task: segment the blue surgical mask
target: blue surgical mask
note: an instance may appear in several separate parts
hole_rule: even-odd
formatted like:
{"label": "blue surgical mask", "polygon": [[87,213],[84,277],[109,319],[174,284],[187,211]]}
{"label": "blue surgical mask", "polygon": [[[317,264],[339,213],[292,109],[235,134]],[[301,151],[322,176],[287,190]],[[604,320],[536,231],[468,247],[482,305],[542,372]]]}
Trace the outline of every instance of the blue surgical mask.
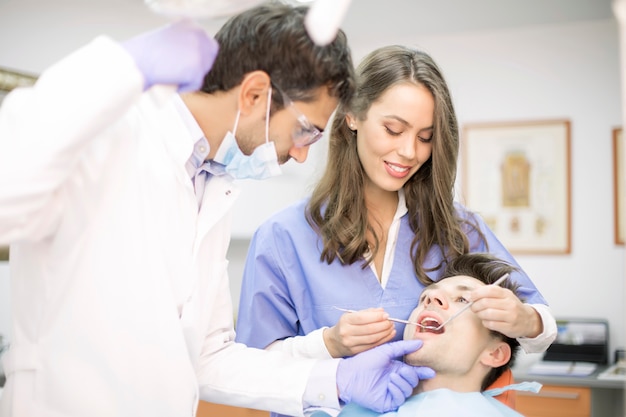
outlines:
{"label": "blue surgical mask", "polygon": [[236,179],[256,179],[260,180],[279,175],[282,173],[278,160],[276,149],[273,141],[269,141],[269,113],[271,101],[271,86],[268,92],[268,102],[266,116],[266,130],[265,128],[266,142],[262,145],[258,146],[251,155],[245,155],[239,147],[235,136],[240,114],[238,111],[232,132],[228,131],[217,151],[214,161],[225,165],[225,171]]}

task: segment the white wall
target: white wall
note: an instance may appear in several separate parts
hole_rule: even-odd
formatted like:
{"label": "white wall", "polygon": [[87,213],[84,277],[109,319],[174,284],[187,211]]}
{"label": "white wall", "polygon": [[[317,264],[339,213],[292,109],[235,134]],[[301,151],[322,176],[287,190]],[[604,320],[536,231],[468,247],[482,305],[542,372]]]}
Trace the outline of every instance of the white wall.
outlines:
{"label": "white wall", "polygon": [[[572,122],[572,251],[570,255],[550,256],[518,256],[519,260],[548,300],[557,316],[607,317],[611,323],[612,348],[626,345],[624,298],[625,291],[624,248],[613,245],[613,217],[611,128],[621,124],[617,25],[612,19],[573,24],[424,37],[417,39],[386,39],[384,34],[376,34],[376,38],[350,38],[356,62],[374,47],[390,43],[413,44],[429,52],[440,65],[451,87],[460,123],[566,118]],[[93,1],[86,2],[84,10],[76,9],[70,13],[62,6],[69,1],[44,2],[32,0],[8,1],[0,0],[0,65],[36,73],[102,31],[120,40],[164,22],[163,18],[148,14],[138,0],[136,23],[131,28],[120,23],[114,11],[116,4],[126,0],[109,0],[105,6]],[[282,205],[300,197],[309,185],[313,164],[302,167],[290,167],[286,170],[296,178],[278,195],[265,185],[245,194],[237,205],[237,217],[251,229],[275,208],[261,204],[269,199]],[[236,305],[240,277],[247,244],[246,232],[239,232],[231,248],[231,272],[233,296]],[[0,333],[9,334],[8,267],[0,261]],[[252,221],[245,216],[251,206],[262,213]]]}

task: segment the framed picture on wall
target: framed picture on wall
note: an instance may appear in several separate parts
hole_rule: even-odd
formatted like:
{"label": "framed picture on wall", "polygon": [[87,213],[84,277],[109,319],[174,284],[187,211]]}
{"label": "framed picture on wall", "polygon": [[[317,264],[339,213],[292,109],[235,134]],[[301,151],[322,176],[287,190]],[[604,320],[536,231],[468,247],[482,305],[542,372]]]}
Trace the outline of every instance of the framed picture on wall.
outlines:
{"label": "framed picture on wall", "polygon": [[626,185],[626,175],[625,158],[624,153],[626,149],[624,145],[624,140],[622,132],[622,128],[615,128],[612,133],[613,145],[614,198],[614,205],[615,243],[618,245],[624,245],[626,234],[626,191],[624,188]]}
{"label": "framed picture on wall", "polygon": [[568,254],[571,250],[570,122],[566,120],[541,120],[520,122],[467,124],[463,128],[461,145],[462,165],[462,186],[461,197],[467,207],[480,215],[510,252],[518,254]]}
{"label": "framed picture on wall", "polygon": [[[25,86],[33,85],[37,78],[33,75],[22,73],[21,72],[0,67],[0,104],[6,95],[16,87]],[[7,247],[0,246],[0,261],[8,260],[9,254],[9,248]]]}
{"label": "framed picture on wall", "polygon": [[22,86],[29,86],[35,83],[37,79],[36,76],[9,69],[0,67],[0,103],[5,95],[9,92],[15,88]]}

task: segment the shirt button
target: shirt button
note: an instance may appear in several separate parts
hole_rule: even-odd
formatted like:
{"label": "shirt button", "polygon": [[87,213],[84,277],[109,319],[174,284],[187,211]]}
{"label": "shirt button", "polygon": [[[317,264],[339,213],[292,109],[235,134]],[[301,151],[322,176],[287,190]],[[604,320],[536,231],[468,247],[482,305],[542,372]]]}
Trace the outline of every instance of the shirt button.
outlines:
{"label": "shirt button", "polygon": [[201,146],[199,149],[200,152],[204,153],[205,151],[205,147]]}
{"label": "shirt button", "polygon": [[227,194],[227,196],[231,194],[231,190],[227,190],[225,193],[226,196]]}
{"label": "shirt button", "polygon": [[325,395],[323,394],[319,394],[318,398],[320,401],[324,401],[325,399]]}

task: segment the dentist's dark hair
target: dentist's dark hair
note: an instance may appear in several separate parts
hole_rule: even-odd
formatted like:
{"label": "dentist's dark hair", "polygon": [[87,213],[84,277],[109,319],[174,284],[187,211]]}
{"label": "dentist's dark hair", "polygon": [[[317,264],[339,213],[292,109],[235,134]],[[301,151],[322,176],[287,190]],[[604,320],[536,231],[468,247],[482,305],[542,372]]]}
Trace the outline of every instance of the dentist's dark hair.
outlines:
{"label": "dentist's dark hair", "polygon": [[[338,98],[339,103],[345,103],[352,97],[354,86],[354,70],[350,51],[345,34],[341,29],[333,42],[324,46],[317,46],[311,39],[305,29],[304,22],[308,7],[295,7],[277,2],[271,2],[254,7],[229,19],[216,33],[215,38],[219,44],[219,52],[211,69],[206,75],[201,90],[207,93],[229,90],[239,85],[246,74],[253,71],[262,70],[270,76],[272,83],[286,93],[291,99],[299,101],[311,101],[315,99],[314,91],[321,87],[327,87],[330,96]],[[272,101],[284,106],[281,94],[274,89]]]}
{"label": "dentist's dark hair", "polygon": [[[503,261],[488,253],[480,253],[476,252],[462,255],[454,259],[447,264],[441,277],[440,281],[447,278],[457,276],[468,276],[476,279],[488,285],[492,284],[505,274],[510,274],[518,270],[515,266]],[[516,339],[507,336],[499,332],[491,330],[491,336],[501,340],[508,344],[511,350],[511,358],[507,363],[499,367],[491,369],[482,381],[481,391],[492,385],[506,370],[511,368],[514,364],[520,344]],[[523,301],[518,292],[520,285],[509,279],[505,279],[499,286],[509,289]]]}

